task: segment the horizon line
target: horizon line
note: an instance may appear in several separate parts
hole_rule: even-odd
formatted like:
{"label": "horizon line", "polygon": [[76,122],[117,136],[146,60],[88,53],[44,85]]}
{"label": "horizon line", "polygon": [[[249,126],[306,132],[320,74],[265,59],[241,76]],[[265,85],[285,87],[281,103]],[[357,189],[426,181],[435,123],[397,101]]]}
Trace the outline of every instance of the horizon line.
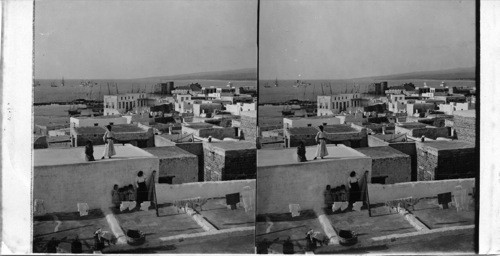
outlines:
{"label": "horizon line", "polygon": [[250,68],[243,68],[233,69],[223,70],[207,71],[203,71],[187,73],[174,74],[164,75],[142,76],[143,77],[121,78],[71,78],[63,76],[60,78],[38,78],[34,76],[33,75],[33,80],[59,80],[63,78],[66,80],[134,80],[147,79],[151,79],[161,77],[181,76],[188,75],[197,75],[205,73],[210,74],[208,73],[228,72],[244,70],[257,69],[256,67],[252,68],[248,67]]}

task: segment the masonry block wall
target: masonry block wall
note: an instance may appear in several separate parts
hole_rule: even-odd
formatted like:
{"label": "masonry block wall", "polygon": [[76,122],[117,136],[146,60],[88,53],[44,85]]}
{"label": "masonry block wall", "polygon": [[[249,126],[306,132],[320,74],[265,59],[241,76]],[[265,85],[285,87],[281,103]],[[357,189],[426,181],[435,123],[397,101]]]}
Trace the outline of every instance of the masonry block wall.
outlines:
{"label": "masonry block wall", "polygon": [[172,180],[172,184],[179,184],[193,182],[198,182],[198,162],[197,158],[193,155],[193,157],[166,158],[159,157],[159,177],[175,176]]}
{"label": "masonry block wall", "polygon": [[386,184],[391,184],[405,182],[409,182],[411,179],[411,160],[410,156],[397,156],[399,157],[385,158],[376,158],[372,159],[372,177],[381,176],[388,176],[386,180]]}
{"label": "masonry block wall", "polygon": [[411,172],[411,176],[410,181],[416,181],[418,180],[417,176],[417,155],[416,146],[414,142],[401,142],[397,143],[390,143],[389,146],[401,152],[410,156]]}
{"label": "masonry block wall", "polygon": [[112,205],[111,190],[115,184],[122,186],[130,184],[134,184],[138,171],[142,170],[146,178],[150,177],[152,171],[158,170],[159,164],[158,158],[152,156],[132,159],[125,159],[106,161],[84,162],[76,164],[61,165],[39,166],[34,166],[33,199],[43,199],[45,208],[49,213],[58,212],[77,212],[77,203],[82,202],[88,203],[90,209],[106,209]]}
{"label": "masonry block wall", "polygon": [[257,126],[256,118],[252,116],[242,115],[241,118],[240,124],[240,128],[243,134],[243,139],[247,141],[254,142],[256,141],[257,133],[257,129],[256,124]]}
{"label": "masonry block wall", "polygon": [[227,151],[225,157],[225,168],[222,174],[222,180],[228,180],[251,179],[256,179],[256,161],[257,163],[256,154],[256,149],[245,149],[247,150]]}
{"label": "masonry block wall", "polygon": [[204,156],[203,143],[177,143],[176,146],[188,152],[197,156],[198,160],[198,181],[204,181]]}
{"label": "masonry block wall", "polygon": [[417,143],[416,147],[417,151],[417,166],[418,164],[417,177],[417,181],[428,180],[441,180],[446,179],[469,178],[475,177],[477,172],[475,150],[474,148],[468,148],[444,150],[436,150],[435,148],[427,147],[426,148],[425,143]]}
{"label": "masonry block wall", "polygon": [[172,177],[172,184],[179,184],[193,182],[198,182],[198,161],[197,156],[186,151],[178,147],[174,146],[169,146],[165,147],[159,147],[149,148],[145,149],[145,151],[159,158],[159,166],[158,177],[163,178],[168,177]]}
{"label": "masonry block wall", "polygon": [[416,137],[418,138],[424,135],[425,137],[435,139],[439,137],[448,137],[450,134],[450,129],[447,127],[437,127],[435,128],[421,128],[413,129],[411,132],[410,136]]}
{"label": "masonry block wall", "polygon": [[454,117],[454,123],[453,127],[455,131],[456,135],[459,140],[461,140],[465,141],[469,143],[475,144],[476,136],[476,132],[475,128],[476,122],[475,117],[468,117],[456,115]]}
{"label": "masonry block wall", "polygon": [[204,143],[204,177],[205,181],[237,180],[240,179],[255,179],[256,175],[256,148],[246,149],[238,149],[234,150],[226,149],[217,146],[218,143]]}

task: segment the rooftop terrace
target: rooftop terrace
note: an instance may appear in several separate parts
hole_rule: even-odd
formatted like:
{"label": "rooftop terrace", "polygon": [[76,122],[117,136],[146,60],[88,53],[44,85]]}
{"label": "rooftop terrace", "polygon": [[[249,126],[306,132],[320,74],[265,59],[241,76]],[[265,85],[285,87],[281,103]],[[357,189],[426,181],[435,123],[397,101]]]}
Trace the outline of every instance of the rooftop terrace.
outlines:
{"label": "rooftop terrace", "polygon": [[103,115],[101,116],[94,116],[90,117],[82,116],[73,117],[71,118],[80,119],[104,119],[119,118],[123,116],[119,115]]}
{"label": "rooftop terrace", "polygon": [[[328,134],[343,133],[358,133],[358,131],[350,126],[348,125],[326,125],[328,126],[324,126],[324,132]],[[293,127],[288,129],[290,134],[299,135],[308,135],[312,134],[316,135],[318,133],[319,129],[316,127]]]}
{"label": "rooftop terrace", "polygon": [[466,142],[457,140],[452,140],[454,141],[432,141],[420,142],[416,145],[418,146],[435,149],[438,150],[450,150],[463,149],[474,148],[474,145]]}
{"label": "rooftop terrace", "polygon": [[241,141],[222,141],[218,142],[215,142],[207,143],[207,145],[224,150],[225,151],[234,151],[241,150],[256,149],[256,144],[251,142]]}
{"label": "rooftop terrace", "polygon": [[75,164],[86,163],[90,164],[105,161],[117,161],[125,159],[144,158],[150,158],[155,156],[143,150],[129,144],[121,145],[123,144],[115,144],[116,156],[110,159],[99,160],[97,156],[102,156],[104,151],[105,145],[98,146],[94,146],[94,157],[96,158],[96,162],[87,162],[84,157],[84,147],[68,148],[61,148],[57,149],[53,148],[43,149],[38,149],[33,151],[34,159],[34,167],[41,166],[47,166],[60,165]]}
{"label": "rooftop terrace", "polygon": [[164,147],[155,147],[145,148],[144,150],[149,153],[155,156],[162,158],[171,158],[192,157],[196,157],[196,156],[178,147],[174,146],[166,146]]}
{"label": "rooftop terrace", "polygon": [[[136,125],[128,124],[121,124],[117,125],[113,125],[111,130],[115,133],[129,133],[140,132],[144,132],[145,130],[140,128]],[[99,126],[89,126],[87,127],[76,127],[74,128],[77,133],[82,134],[100,134],[98,133],[104,134],[106,130],[106,128]]]}
{"label": "rooftop terrace", "polygon": [[391,147],[387,146],[383,146],[379,147],[373,147],[357,148],[356,150],[361,153],[366,155],[373,159],[385,158],[396,157],[409,157],[408,155],[401,152]]}
{"label": "rooftop terrace", "polygon": [[455,116],[468,117],[472,117],[470,118],[474,117],[475,119],[476,115],[476,110],[464,110],[462,111],[454,111],[453,114]]}
{"label": "rooftop terrace", "polygon": [[[286,149],[262,149],[257,151],[258,167],[272,166],[294,164],[305,164],[303,163],[299,163],[296,158],[296,148],[288,148]],[[329,155],[322,159],[314,160],[314,162],[321,161],[327,161],[336,160],[344,158],[365,158],[366,156],[359,152],[349,147],[343,145],[333,146],[328,145],[327,148]],[[311,160],[316,156],[316,146],[306,147],[306,159]]]}

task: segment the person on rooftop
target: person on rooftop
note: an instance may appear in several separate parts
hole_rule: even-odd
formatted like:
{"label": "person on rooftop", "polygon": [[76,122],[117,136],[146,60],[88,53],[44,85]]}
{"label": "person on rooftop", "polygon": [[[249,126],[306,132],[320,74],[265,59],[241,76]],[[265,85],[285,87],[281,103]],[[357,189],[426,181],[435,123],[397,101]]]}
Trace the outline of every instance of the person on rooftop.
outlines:
{"label": "person on rooftop", "polygon": [[115,135],[111,130],[111,125],[108,125],[106,126],[107,130],[103,137],[105,144],[104,154],[101,159],[103,159],[106,157],[110,158],[110,160],[113,155],[116,155],[116,152],[114,146]]}
{"label": "person on rooftop", "polygon": [[350,174],[349,178],[348,176],[349,197],[349,206],[352,207],[355,202],[360,201],[361,195],[361,190],[359,184],[359,179],[355,171],[353,171]]}
{"label": "person on rooftop", "polygon": [[115,208],[119,208],[121,201],[121,199],[119,193],[119,186],[116,184],[115,184],[111,193],[112,197],[112,203]]}
{"label": "person on rooftop", "polygon": [[329,209],[331,208],[333,203],[334,203],[334,199],[332,194],[331,187],[330,185],[327,185],[325,190],[323,194],[324,194],[324,200],[325,206],[328,210]]}
{"label": "person on rooftop", "polygon": [[300,143],[298,147],[297,148],[297,152],[298,162],[305,162],[307,161],[306,156],[306,150],[304,141],[300,141]]}
{"label": "person on rooftop", "polygon": [[136,199],[137,203],[137,207],[139,208],[141,203],[145,201],[148,201],[148,191],[146,183],[146,179],[144,176],[144,175],[143,171],[139,171],[137,175],[136,181],[137,189],[136,188],[137,194]]}
{"label": "person on rooftop", "polygon": [[94,151],[92,141],[90,140],[88,140],[85,146],[85,155],[86,161],[95,161],[95,159],[93,155]]}
{"label": "person on rooftop", "polygon": [[318,126],[318,127],[320,131],[317,133],[316,138],[315,138],[318,145],[317,148],[316,157],[314,157],[314,160],[316,160],[319,156],[322,160],[326,155],[327,157],[328,153],[326,145],[326,135],[324,131],[324,127],[322,125]]}

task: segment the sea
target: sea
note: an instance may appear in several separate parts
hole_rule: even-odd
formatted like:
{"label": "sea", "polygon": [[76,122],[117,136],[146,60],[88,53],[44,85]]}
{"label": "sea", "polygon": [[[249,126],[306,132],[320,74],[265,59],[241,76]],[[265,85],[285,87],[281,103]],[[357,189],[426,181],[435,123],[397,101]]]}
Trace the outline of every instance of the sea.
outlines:
{"label": "sea", "polygon": [[[62,80],[40,79],[35,79],[35,84],[39,83],[41,85],[33,87],[33,101],[35,104],[39,103],[62,102],[68,102],[77,99],[98,100],[102,100],[104,95],[114,95],[120,93],[125,93],[141,91],[152,92],[155,84],[161,81],[151,82],[143,82],[139,80],[118,80],[114,79],[100,80],[88,80],[64,79],[64,86],[61,85]],[[235,87],[257,87],[257,81],[236,81],[214,80],[174,80],[174,86],[183,86],[192,83],[198,83],[204,87],[226,87],[229,82]],[[81,84],[89,81],[94,86],[80,86]],[[58,87],[51,87],[52,82]]]}

